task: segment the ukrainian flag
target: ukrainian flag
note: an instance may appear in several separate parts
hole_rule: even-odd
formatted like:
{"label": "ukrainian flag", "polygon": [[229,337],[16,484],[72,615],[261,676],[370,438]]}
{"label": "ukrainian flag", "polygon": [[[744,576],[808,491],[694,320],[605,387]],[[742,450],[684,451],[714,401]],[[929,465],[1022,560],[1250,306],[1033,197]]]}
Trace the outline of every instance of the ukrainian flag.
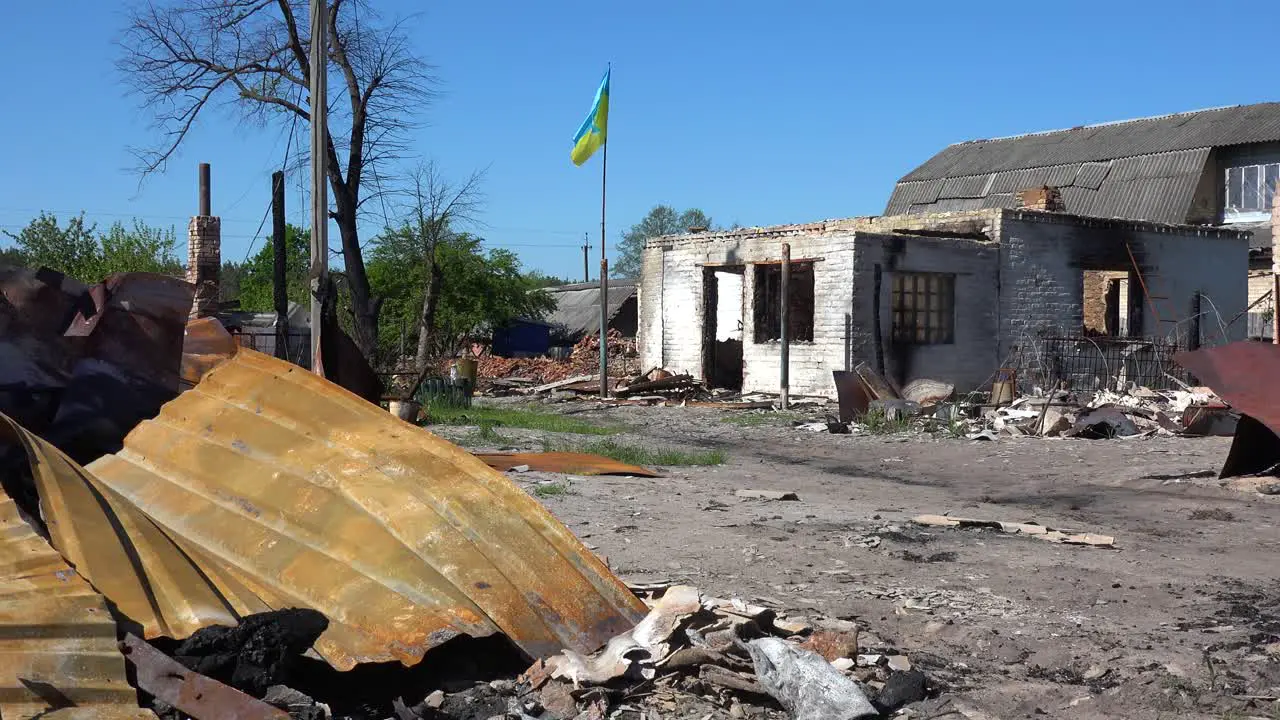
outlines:
{"label": "ukrainian flag", "polygon": [[596,93],[592,109],[573,138],[574,144],[571,154],[571,159],[575,165],[580,166],[606,143],[609,100],[610,69],[605,75]]}

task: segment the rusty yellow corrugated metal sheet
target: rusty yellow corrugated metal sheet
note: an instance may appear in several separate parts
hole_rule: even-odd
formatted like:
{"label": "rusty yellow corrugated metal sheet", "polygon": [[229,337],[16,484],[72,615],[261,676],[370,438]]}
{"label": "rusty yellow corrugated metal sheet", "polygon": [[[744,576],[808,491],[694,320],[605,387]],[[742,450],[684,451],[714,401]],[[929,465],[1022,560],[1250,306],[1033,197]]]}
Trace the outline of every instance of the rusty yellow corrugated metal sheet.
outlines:
{"label": "rusty yellow corrugated metal sheet", "polygon": [[[116,623],[102,599],[20,515],[15,503],[0,490],[0,718],[50,717],[49,710],[70,705],[84,717],[131,718],[153,716],[138,709],[136,691],[127,683],[125,661],[117,646]],[[6,420],[0,423],[0,444],[16,441],[25,444],[32,437]]]}
{"label": "rusty yellow corrugated metal sheet", "polygon": [[533,656],[546,656],[565,648],[590,652],[643,617],[645,608],[571,532],[518,487],[465,451],[289,363],[243,349],[128,435],[123,450],[79,470],[46,445],[40,493],[55,545],[84,576],[150,635],[184,636],[209,623],[230,623],[243,614],[281,607],[311,607],[332,621],[315,648],[337,668],[388,660],[414,663],[430,648],[458,634],[484,635],[502,631]]}

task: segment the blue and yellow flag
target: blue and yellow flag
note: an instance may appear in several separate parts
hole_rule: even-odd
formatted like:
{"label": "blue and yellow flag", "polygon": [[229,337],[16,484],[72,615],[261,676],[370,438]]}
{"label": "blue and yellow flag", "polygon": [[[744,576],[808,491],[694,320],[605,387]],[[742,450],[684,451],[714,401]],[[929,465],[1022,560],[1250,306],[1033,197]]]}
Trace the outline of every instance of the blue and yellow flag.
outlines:
{"label": "blue and yellow flag", "polygon": [[574,144],[571,154],[571,159],[575,165],[580,166],[606,143],[609,100],[610,69],[605,75],[596,93],[592,109],[573,138]]}

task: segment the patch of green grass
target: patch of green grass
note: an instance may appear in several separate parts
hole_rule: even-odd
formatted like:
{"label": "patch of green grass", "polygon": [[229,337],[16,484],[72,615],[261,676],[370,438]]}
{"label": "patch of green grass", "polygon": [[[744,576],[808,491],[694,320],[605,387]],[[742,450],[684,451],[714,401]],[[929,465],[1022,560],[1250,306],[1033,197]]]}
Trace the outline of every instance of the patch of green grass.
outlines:
{"label": "patch of green grass", "polygon": [[580,444],[573,444],[544,441],[543,446],[546,451],[576,452],[600,455],[625,463],[636,465],[663,466],[710,466],[723,464],[728,457],[722,450],[693,451],[659,448],[655,449],[641,446],[623,444],[609,439]]}
{"label": "patch of green grass", "polygon": [[926,432],[945,435],[954,439],[962,439],[967,438],[969,431],[969,425],[961,419],[957,418],[946,420],[932,418],[926,421],[924,428]]}
{"label": "patch of green grass", "polygon": [[896,413],[895,417],[891,417],[881,408],[873,408],[866,413],[860,422],[869,433],[876,435],[887,435],[908,431],[911,427],[911,419],[903,413]]}
{"label": "patch of green grass", "polygon": [[754,427],[779,425],[801,420],[803,416],[797,413],[767,411],[763,412],[745,411],[737,411],[720,419],[722,423],[736,425],[742,427]]}
{"label": "patch of green grass", "polygon": [[574,493],[568,483],[560,482],[552,482],[535,486],[532,491],[535,496],[541,498],[560,497]]}
{"label": "patch of green grass", "polygon": [[495,427],[520,428],[551,432],[590,435],[609,435],[619,432],[619,428],[594,424],[555,413],[526,408],[506,408],[479,406],[469,408],[432,406],[428,408],[429,424],[444,425],[479,425],[483,437],[486,425],[491,433]]}
{"label": "patch of green grass", "polygon": [[496,431],[495,426],[491,421],[484,420],[479,422],[477,431],[467,438],[469,444],[483,445],[488,444],[492,445],[507,444],[511,443],[512,439]]}

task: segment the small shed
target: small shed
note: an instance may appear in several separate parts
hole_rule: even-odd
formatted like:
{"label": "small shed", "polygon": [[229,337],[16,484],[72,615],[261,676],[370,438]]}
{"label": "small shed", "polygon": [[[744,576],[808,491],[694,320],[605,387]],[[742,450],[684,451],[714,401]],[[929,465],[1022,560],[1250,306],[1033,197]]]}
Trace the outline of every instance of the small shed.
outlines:
{"label": "small shed", "polygon": [[553,327],[550,323],[534,320],[518,319],[513,321],[506,327],[494,331],[492,339],[492,353],[502,357],[530,357],[546,354],[550,347],[550,340]]}
{"label": "small shed", "polygon": [[[598,334],[600,322],[600,287],[598,283],[580,283],[548,288],[547,292],[556,302],[556,307],[545,320],[553,326],[551,341],[552,346],[572,346],[585,336]],[[636,336],[638,326],[637,279],[609,279],[606,309],[608,328],[617,331],[624,337],[632,338]]]}

